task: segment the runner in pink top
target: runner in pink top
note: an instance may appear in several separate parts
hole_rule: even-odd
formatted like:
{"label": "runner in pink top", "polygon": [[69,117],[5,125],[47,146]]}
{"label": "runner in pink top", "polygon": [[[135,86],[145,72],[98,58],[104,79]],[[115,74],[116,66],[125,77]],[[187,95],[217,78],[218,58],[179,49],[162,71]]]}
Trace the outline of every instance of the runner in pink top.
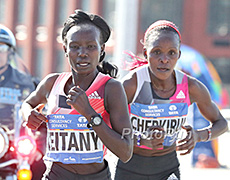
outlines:
{"label": "runner in pink top", "polygon": [[[124,78],[123,83],[126,93],[128,102],[130,106],[130,116],[133,129],[135,134],[134,147],[134,152],[130,161],[126,163],[119,161],[116,169],[115,180],[147,180],[151,179],[156,180],[176,180],[180,179],[179,162],[178,162],[176,150],[181,151],[181,156],[191,152],[197,142],[210,140],[217,137],[227,131],[227,123],[221,114],[215,103],[211,100],[210,95],[206,87],[196,79],[188,75],[174,69],[181,53],[180,49],[181,37],[179,30],[172,22],[164,20],[159,20],[151,25],[145,33],[143,43],[143,54],[145,59],[142,59],[132,54],[129,54],[137,60],[131,63],[130,69],[135,69]],[[189,126],[185,126],[186,119],[188,111],[188,106],[192,103],[196,103],[202,113],[210,122],[210,126],[203,129],[195,130]],[[183,139],[177,136],[183,127],[188,135]],[[178,138],[178,144],[176,143]]]}
{"label": "runner in pink top", "polygon": [[[131,125],[129,120],[128,105],[123,86],[120,82],[110,77],[116,77],[117,70],[112,64],[103,61],[105,54],[105,44],[109,38],[110,34],[110,29],[106,22],[99,15],[90,14],[80,10],[76,10],[66,21],[62,32],[63,48],[71,68],[71,72],[51,74],[44,78],[33,93],[26,99],[22,106],[22,112],[29,128],[37,129],[43,121],[47,121],[47,145],[46,154],[44,159],[47,165],[47,169],[43,176],[43,179],[60,180],[68,179],[89,180],[111,180],[108,164],[104,158],[106,148],[110,149],[117,156],[125,163],[131,158],[133,145],[130,134],[122,137],[123,129],[131,129]],[[46,117],[41,110],[46,103],[49,111]]]}
{"label": "runner in pink top", "polygon": [[[66,104],[66,96],[64,90],[66,82],[71,78],[72,73],[68,72],[69,73],[61,73],[58,77],[55,82],[48,98],[48,108],[47,112],[48,116],[48,128],[47,145],[46,154],[43,160],[51,160],[55,162],[62,162],[66,164],[80,163],[84,164],[91,163],[103,163],[103,158],[106,153],[107,149],[98,137],[96,133],[92,128],[88,128],[87,125],[88,122],[86,118],[77,112],[77,110],[70,106]],[[98,74],[90,86],[85,92],[88,97],[89,102],[92,107],[96,112],[102,116],[104,122],[111,128],[110,119],[109,113],[105,109],[104,105],[105,89],[105,84],[112,78],[99,72]],[[59,140],[62,139],[65,134],[65,144],[64,142]],[[55,139],[55,141],[49,140],[51,139]],[[67,148],[71,146],[73,148]],[[62,152],[59,150],[62,149]]]}

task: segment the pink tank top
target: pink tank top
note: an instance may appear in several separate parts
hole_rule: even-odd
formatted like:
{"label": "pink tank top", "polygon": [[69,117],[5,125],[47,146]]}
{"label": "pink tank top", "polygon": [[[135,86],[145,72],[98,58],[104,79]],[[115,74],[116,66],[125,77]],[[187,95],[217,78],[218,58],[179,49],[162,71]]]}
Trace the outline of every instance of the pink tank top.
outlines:
{"label": "pink tank top", "polygon": [[[79,114],[75,109],[70,106],[66,104],[66,95],[64,91],[65,86],[67,81],[71,78],[72,73],[68,72],[69,73],[61,73],[55,82],[48,98],[48,109],[47,111],[49,122],[48,121],[47,146],[46,154],[44,159],[55,162],[61,162],[67,164],[77,164],[98,163],[102,162],[107,149],[103,144],[100,139],[92,128],[87,128],[87,124],[88,122],[85,117]],[[111,127],[109,115],[105,109],[104,104],[105,86],[108,81],[112,78],[108,76],[101,73],[98,73],[97,77],[86,91],[89,101],[94,110],[102,116],[106,124]]]}
{"label": "pink tank top", "polygon": [[[181,127],[185,122],[187,117],[188,109],[189,104],[190,106],[190,101],[188,87],[188,78],[186,74],[180,71],[175,70],[176,81],[177,85],[175,93],[171,97],[167,98],[162,98],[156,95],[152,88],[151,81],[148,69],[148,64],[141,67],[136,69],[135,69],[137,77],[137,88],[132,102],[130,106],[130,117],[133,129],[137,134],[141,134],[145,133],[150,126],[158,125],[164,128],[166,134],[163,145],[165,146],[172,146],[176,141]],[[150,149],[149,147],[140,146],[143,148]]]}

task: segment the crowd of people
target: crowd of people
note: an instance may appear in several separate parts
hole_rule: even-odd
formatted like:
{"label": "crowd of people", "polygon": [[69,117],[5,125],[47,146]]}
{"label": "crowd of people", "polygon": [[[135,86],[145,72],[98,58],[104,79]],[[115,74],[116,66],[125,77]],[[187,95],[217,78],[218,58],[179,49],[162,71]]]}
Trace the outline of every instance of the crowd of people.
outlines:
{"label": "crowd of people", "polygon": [[[177,150],[182,156],[190,153],[197,142],[208,141],[216,138],[228,130],[227,123],[214,102],[213,102],[205,85],[193,77],[175,68],[177,62],[180,56],[181,35],[177,26],[172,22],[165,20],[159,20],[150,25],[144,34],[143,43],[143,59],[135,58],[128,74],[120,81],[116,79],[118,70],[117,66],[105,61],[105,44],[110,37],[111,29],[101,16],[83,11],[78,9],[66,19],[62,32],[63,50],[72,72],[53,73],[46,76],[32,92],[28,94],[21,107],[22,114],[28,128],[37,131],[46,125],[46,149],[40,151],[46,166],[42,179],[63,180],[61,179],[107,180],[112,179],[108,163],[104,158],[108,149],[119,158],[116,168],[114,180],[143,180],[152,179],[157,180],[180,179],[180,164],[177,157]],[[195,130],[190,126],[185,125],[188,112],[188,107],[195,102],[203,116],[210,122],[212,126]],[[183,129],[188,133],[185,138],[178,137],[179,132]],[[0,73],[11,67],[3,63],[0,68]],[[42,110],[46,105],[47,111],[45,115]],[[0,51],[3,49],[0,44]]]}

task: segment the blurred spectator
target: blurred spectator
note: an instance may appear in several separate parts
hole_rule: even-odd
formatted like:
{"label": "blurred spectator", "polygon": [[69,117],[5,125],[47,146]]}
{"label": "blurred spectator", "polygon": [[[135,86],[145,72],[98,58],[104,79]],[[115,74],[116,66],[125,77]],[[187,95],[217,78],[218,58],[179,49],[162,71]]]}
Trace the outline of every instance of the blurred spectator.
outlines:
{"label": "blurred spectator", "polygon": [[[10,130],[16,129],[15,124],[14,112],[15,110],[15,104],[21,104],[24,99],[34,90],[37,83],[33,79],[23,65],[16,51],[16,41],[14,36],[10,29],[4,26],[5,25],[0,25],[0,124],[6,127]],[[38,149],[35,154],[33,159],[30,159],[30,163],[33,163],[31,168],[33,172],[33,180],[41,179],[44,169],[45,171],[45,166],[42,159],[44,152],[43,145],[44,147],[44,141],[46,138],[40,136],[45,136],[45,126],[41,126],[40,130],[38,134],[34,134],[37,138],[36,140],[38,145]],[[34,169],[40,170],[36,174]],[[32,168],[38,165],[39,163],[39,168]]]}

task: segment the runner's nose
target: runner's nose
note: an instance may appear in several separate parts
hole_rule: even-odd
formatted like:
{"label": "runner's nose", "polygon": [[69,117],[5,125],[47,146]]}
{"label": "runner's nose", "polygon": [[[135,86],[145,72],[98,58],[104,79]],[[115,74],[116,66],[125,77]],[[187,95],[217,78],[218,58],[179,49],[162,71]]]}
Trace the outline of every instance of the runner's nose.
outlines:
{"label": "runner's nose", "polygon": [[167,55],[162,53],[162,55],[160,57],[160,61],[164,63],[168,63],[169,59],[168,59]]}
{"label": "runner's nose", "polygon": [[82,47],[79,47],[78,52],[78,57],[87,57],[88,56],[86,48]]}

